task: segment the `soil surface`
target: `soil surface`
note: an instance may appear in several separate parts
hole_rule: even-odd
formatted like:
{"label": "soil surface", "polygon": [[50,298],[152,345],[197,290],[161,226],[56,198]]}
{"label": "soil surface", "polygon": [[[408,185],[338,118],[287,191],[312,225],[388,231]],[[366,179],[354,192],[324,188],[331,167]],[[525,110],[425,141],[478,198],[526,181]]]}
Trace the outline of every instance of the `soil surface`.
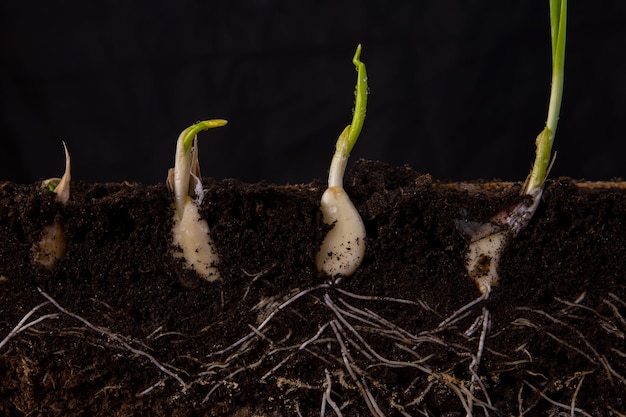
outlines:
{"label": "soil surface", "polygon": [[[465,239],[455,226],[457,220],[482,222],[519,201],[521,184],[442,184],[407,167],[392,167],[376,162],[358,161],[346,179],[346,189],[363,218],[368,233],[366,258],[353,277],[334,280],[317,272],[313,260],[327,229],[318,210],[324,182],[285,186],[205,179],[206,196],[201,209],[221,255],[221,281],[206,283],[171,255],[172,198],[165,185],[74,183],[70,201],[64,206],[37,185],[0,184],[0,416],[376,416],[624,416],[626,412],[626,190],[617,186],[590,187],[565,178],[548,181],[541,204],[533,220],[505,249],[499,268],[501,281],[487,298],[481,296],[464,268]],[[33,249],[45,226],[60,219],[67,239],[67,254],[49,270],[33,263]]]}

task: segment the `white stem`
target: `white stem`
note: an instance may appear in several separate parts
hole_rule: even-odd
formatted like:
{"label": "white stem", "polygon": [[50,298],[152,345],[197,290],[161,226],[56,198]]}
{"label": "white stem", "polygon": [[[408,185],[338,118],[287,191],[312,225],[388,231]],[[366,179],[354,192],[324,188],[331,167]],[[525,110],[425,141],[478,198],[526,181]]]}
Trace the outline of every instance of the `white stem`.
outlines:
{"label": "white stem", "polygon": [[71,169],[71,165],[69,153],[64,141],[63,144],[65,155],[65,171],[63,176],[55,189],[55,193],[57,194],[57,200],[63,204],[65,204],[69,201],[70,193]]}
{"label": "white stem", "polygon": [[343,179],[345,172],[349,155],[347,147],[348,147],[348,138],[350,130],[350,125],[348,125],[341,134],[336,144],[336,150],[333,156],[329,170],[328,183],[328,188],[335,187],[343,188]]}
{"label": "white stem", "polygon": [[183,141],[186,131],[183,131],[179,136],[177,143],[176,149],[174,173],[174,196],[176,213],[179,219],[182,219],[185,203],[188,196],[192,156],[190,152],[185,152]]}

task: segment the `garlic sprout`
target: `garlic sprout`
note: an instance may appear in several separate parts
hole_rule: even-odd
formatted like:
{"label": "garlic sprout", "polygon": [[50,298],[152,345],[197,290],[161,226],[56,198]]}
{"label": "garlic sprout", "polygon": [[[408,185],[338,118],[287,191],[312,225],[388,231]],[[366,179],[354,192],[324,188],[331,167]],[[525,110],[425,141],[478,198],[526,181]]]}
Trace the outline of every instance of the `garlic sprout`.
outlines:
{"label": "garlic sprout", "polygon": [[366,67],[360,60],[361,45],[358,45],[353,61],[358,73],[356,88],[356,98],[352,124],[347,126],[340,135],[336,144],[336,150],[329,169],[328,186],[321,199],[320,209],[325,223],[333,226],[326,236],[316,256],[316,263],[317,269],[333,277],[340,276],[348,276],[354,273],[360,264],[365,254],[365,243],[366,231],[360,215],[343,188],[343,179],[349,155],[357,140],[362,129],[366,111],[368,89]]}
{"label": "garlic sprout", "polygon": [[562,98],[564,73],[567,9],[567,0],[550,0],[550,14],[552,57],[552,82],[548,113],[545,127],[536,138],[536,156],[532,170],[521,193],[531,197],[529,202],[525,201],[507,210],[500,212],[487,223],[481,224],[457,221],[457,228],[467,236],[470,241],[466,258],[466,269],[482,293],[489,293],[492,287],[497,284],[499,278],[497,268],[502,251],[508,242],[527,226],[537,209],[543,192],[545,182],[553,160],[552,147],[557,127]]}
{"label": "garlic sprout", "polygon": [[219,262],[219,255],[210,234],[210,230],[206,221],[202,219],[198,210],[204,196],[198,159],[198,153],[197,134],[202,131],[223,126],[228,122],[226,120],[214,119],[199,122],[182,131],[177,142],[175,161],[175,167],[168,172],[167,186],[173,191],[175,204],[174,221],[172,232],[174,250],[173,255],[184,259],[187,267],[196,271],[200,276],[209,281],[219,280],[220,276],[217,266]]}
{"label": "garlic sprout", "polygon": [[[39,241],[34,244],[31,249],[34,262],[46,268],[51,268],[55,265],[56,261],[64,256],[66,252],[67,243],[61,218],[57,215],[51,224],[44,227]],[[64,205],[68,202],[70,196],[71,166],[69,153],[64,141],[63,143],[65,154],[65,171],[62,178],[52,178],[42,181],[41,187],[55,193],[57,201]]]}

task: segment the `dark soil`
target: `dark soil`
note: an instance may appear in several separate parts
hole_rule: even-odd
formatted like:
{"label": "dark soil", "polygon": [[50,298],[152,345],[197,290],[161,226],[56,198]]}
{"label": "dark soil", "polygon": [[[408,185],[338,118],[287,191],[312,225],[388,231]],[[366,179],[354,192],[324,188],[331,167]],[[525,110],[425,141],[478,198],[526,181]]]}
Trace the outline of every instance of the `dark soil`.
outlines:
{"label": "dark soil", "polygon": [[[589,187],[566,178],[548,181],[541,206],[532,221],[505,250],[500,266],[501,281],[488,298],[483,300],[464,269],[465,240],[455,227],[455,220],[483,221],[518,201],[521,184],[443,184],[409,169],[360,160],[346,179],[346,189],[361,213],[368,231],[366,259],[354,276],[335,283],[317,272],[312,261],[327,229],[317,209],[324,183],[290,186],[206,180],[207,195],[202,210],[221,254],[221,282],[205,283],[170,255],[173,205],[165,185],[73,183],[71,200],[65,207],[56,202],[52,193],[38,189],[38,185],[0,184],[0,416],[319,416],[324,407],[326,416],[388,415],[477,416],[623,416],[626,411],[626,190],[617,186]],[[33,264],[31,248],[39,239],[41,230],[58,216],[63,220],[68,241],[66,255],[50,271]]]}

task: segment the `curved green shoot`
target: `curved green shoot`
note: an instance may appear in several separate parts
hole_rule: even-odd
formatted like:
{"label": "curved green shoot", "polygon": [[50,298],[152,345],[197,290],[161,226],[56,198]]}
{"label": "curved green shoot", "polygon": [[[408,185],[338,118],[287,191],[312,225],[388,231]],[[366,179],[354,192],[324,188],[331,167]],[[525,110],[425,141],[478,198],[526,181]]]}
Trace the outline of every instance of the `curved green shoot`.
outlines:
{"label": "curved green shoot", "polygon": [[356,68],[357,72],[357,80],[355,94],[355,104],[352,123],[346,127],[339,137],[336,143],[334,155],[330,166],[328,183],[329,187],[337,186],[343,188],[343,177],[345,173],[348,158],[361,133],[366,114],[367,98],[369,91],[366,67],[364,63],[360,61],[361,47],[359,43],[352,61]]}
{"label": "curved green shoot", "polygon": [[197,149],[192,153],[192,146],[199,132],[226,125],[228,121],[221,119],[212,119],[199,122],[183,130],[179,136],[177,144],[173,177],[168,177],[168,185],[173,188],[177,215],[181,218],[183,217],[185,200],[189,197],[189,184],[192,173],[192,167],[197,156]]}
{"label": "curved green shoot", "polygon": [[209,120],[201,121],[187,128],[182,132],[183,140],[184,152],[189,152],[193,142],[198,133],[213,128],[221,127],[227,124],[227,121],[222,119],[213,119]]}
{"label": "curved green shoot", "polygon": [[565,49],[566,43],[567,0],[550,0],[550,12],[552,59],[552,79],[550,99],[547,118],[545,127],[536,139],[536,158],[525,189],[527,194],[535,194],[542,188],[548,173],[552,154],[552,148],[557,128],[562,99],[564,78]]}
{"label": "curved green shoot", "polygon": [[352,61],[355,66],[357,73],[357,80],[355,94],[355,105],[353,117],[350,127],[350,132],[347,141],[347,153],[349,155],[357,141],[363,126],[366,113],[368,90],[368,84],[367,73],[365,64],[360,61],[361,47],[359,43]]}

